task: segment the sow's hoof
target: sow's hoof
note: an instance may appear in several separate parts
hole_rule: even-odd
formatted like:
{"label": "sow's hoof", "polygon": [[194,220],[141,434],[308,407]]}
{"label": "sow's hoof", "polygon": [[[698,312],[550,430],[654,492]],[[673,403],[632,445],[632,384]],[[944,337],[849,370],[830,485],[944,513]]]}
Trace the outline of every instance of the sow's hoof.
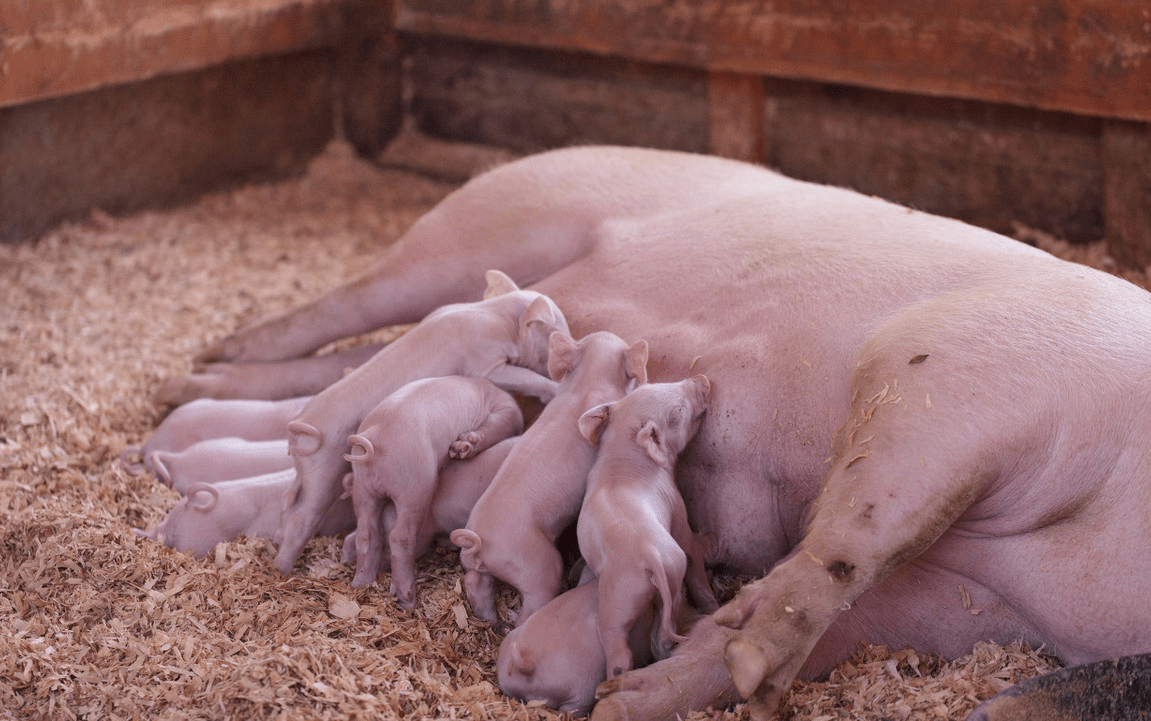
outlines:
{"label": "sow's hoof", "polygon": [[1142,654],[1070,667],[1036,677],[1004,690],[976,708],[966,721],[1151,721],[1151,654]]}

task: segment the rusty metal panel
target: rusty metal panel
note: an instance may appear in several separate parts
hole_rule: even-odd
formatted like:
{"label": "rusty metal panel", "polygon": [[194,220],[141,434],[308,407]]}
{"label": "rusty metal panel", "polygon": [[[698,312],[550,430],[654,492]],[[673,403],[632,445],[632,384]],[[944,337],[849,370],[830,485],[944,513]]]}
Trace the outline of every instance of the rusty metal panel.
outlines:
{"label": "rusty metal panel", "polygon": [[647,0],[486,0],[464,4],[452,0],[400,0],[397,28],[408,33],[579,51],[721,71],[854,85],[910,93],[978,100],[1107,117],[1151,121],[1151,3],[1134,0],[945,0],[931,4],[916,0],[669,0],[660,3]]}

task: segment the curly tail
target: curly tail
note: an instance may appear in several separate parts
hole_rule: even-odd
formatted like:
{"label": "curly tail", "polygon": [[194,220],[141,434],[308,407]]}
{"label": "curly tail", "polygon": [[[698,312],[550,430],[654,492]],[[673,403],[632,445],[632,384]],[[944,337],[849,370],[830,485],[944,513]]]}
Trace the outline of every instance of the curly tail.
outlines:
{"label": "curly tail", "polygon": [[[206,512],[215,508],[219,500],[219,491],[212,484],[203,482],[192,483],[187,489],[186,496],[190,508],[197,511]],[[205,502],[199,503],[194,503],[194,497],[200,493],[205,493],[210,496]]]}
{"label": "curly tail", "polygon": [[[658,631],[655,635],[661,648],[659,651],[665,654],[670,652],[672,644],[681,643],[687,639],[676,631],[675,620],[682,602],[682,590],[686,559],[666,559],[656,553],[648,567],[649,578],[659,594],[661,601],[661,617]],[[672,579],[678,579],[673,591]]]}
{"label": "curly tail", "polygon": [[158,480],[170,487],[174,487],[170,470],[164,457],[164,453],[160,451],[155,451],[150,454],[150,462]]}
{"label": "curly tail", "polygon": [[465,569],[486,573],[485,567],[479,555],[482,545],[482,538],[472,530],[464,528],[453,531],[449,537],[452,543],[461,549],[460,557]]}
{"label": "curly tail", "polygon": [[[143,472],[146,468],[143,455],[143,447],[140,445],[130,445],[123,449],[119,457],[121,468],[126,472],[132,475],[137,475]],[[140,460],[128,460],[132,457],[136,457]]]}

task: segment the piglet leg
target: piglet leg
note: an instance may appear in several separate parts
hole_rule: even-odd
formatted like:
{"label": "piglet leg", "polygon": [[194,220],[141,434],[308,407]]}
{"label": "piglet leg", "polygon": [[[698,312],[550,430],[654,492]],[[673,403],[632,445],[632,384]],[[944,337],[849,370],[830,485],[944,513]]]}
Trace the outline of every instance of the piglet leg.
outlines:
{"label": "piglet leg", "polygon": [[420,479],[410,485],[409,492],[394,499],[396,514],[395,524],[388,534],[388,538],[391,560],[391,581],[390,590],[404,609],[411,610],[415,605],[415,581],[414,566],[417,553],[423,550],[420,545],[421,526],[428,515],[433,501],[435,479],[434,475],[427,479]]}
{"label": "piglet leg", "polygon": [[651,605],[655,590],[648,578],[647,570],[639,566],[628,566],[621,574],[607,569],[599,576],[597,630],[606,661],[606,678],[614,678],[633,668],[634,662],[629,640],[633,626]]}
{"label": "piglet leg", "polygon": [[449,453],[450,458],[463,460],[476,456],[502,440],[519,434],[523,426],[522,413],[514,403],[493,409],[479,426],[463,434],[450,446]]}

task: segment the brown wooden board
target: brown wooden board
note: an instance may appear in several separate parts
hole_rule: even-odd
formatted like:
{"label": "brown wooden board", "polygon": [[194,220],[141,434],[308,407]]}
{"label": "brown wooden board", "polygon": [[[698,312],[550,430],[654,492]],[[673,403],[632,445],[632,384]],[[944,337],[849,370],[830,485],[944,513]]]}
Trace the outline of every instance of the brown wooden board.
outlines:
{"label": "brown wooden board", "polygon": [[910,93],[972,99],[1107,117],[1151,121],[1151,4],[1132,0],[947,0],[931,3],[914,0],[677,0],[655,3],[642,0],[488,0],[471,4],[443,0],[399,0],[398,29],[408,33],[579,51],[722,71],[856,85]]}
{"label": "brown wooden board", "polygon": [[[104,86],[153,78],[163,74],[200,69],[234,59],[338,45],[346,36],[345,17],[349,10],[370,0],[168,0],[160,4],[139,0],[52,0],[0,0],[0,107],[71,94]],[[387,3],[371,3],[383,10]]]}
{"label": "brown wooden board", "polygon": [[708,145],[708,84],[706,74],[693,69],[651,66],[643,63],[605,59],[584,53],[563,53],[459,42],[422,40],[407,44],[410,60],[408,84],[412,94],[411,111],[424,131],[443,138],[496,145],[520,152],[534,152],[558,146],[586,143],[620,144],[705,152]]}

